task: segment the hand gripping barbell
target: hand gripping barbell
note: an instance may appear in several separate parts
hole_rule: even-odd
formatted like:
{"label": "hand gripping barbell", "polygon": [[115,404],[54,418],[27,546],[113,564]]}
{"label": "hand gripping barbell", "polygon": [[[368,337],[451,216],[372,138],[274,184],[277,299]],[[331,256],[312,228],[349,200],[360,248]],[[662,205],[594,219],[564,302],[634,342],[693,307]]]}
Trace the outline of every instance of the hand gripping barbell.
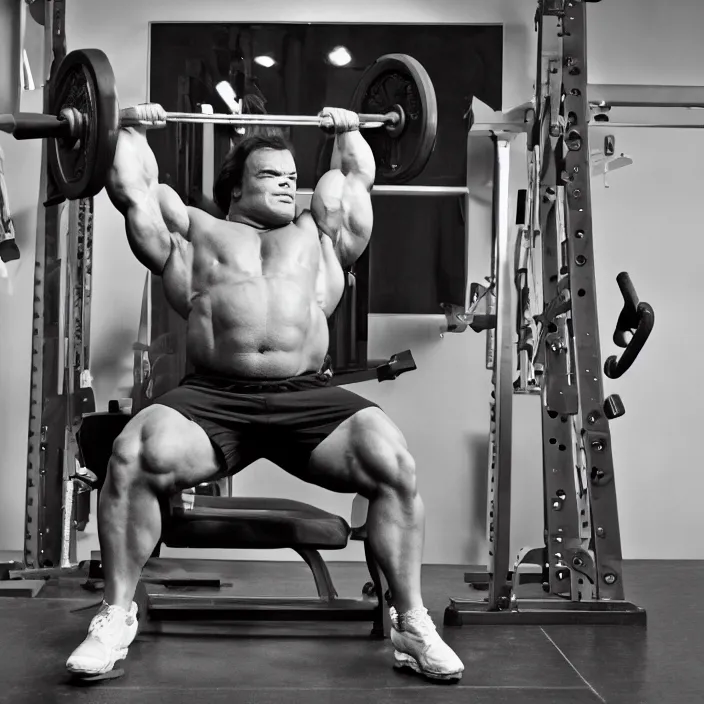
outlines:
{"label": "hand gripping barbell", "polygon": [[[119,129],[132,126],[161,127],[170,122],[226,124],[237,126],[259,125],[276,126],[316,126],[330,132],[334,128],[329,116],[299,116],[248,114],[218,114],[167,112],[152,103],[119,109],[113,70],[105,54],[96,48],[72,51],[63,59],[50,83],[50,114],[26,113],[0,115],[0,130],[11,134],[17,139],[49,139],[48,158],[53,180],[59,192],[68,199],[86,198],[97,194],[105,185],[114,156]],[[405,182],[416,176],[424,168],[434,149],[437,129],[437,106],[432,82],[421,64],[409,56],[395,54],[380,57],[364,74],[353,96],[351,109],[359,114],[360,127],[368,131],[365,135],[373,150],[377,164],[377,176],[388,182]]]}

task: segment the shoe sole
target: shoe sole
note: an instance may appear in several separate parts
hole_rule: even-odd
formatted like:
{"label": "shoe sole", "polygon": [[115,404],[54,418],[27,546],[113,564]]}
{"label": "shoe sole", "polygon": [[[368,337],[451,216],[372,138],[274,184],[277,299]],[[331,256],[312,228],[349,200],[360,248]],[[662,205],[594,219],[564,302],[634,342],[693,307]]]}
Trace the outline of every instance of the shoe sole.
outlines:
{"label": "shoe sole", "polygon": [[444,681],[457,680],[461,679],[463,670],[447,673],[440,673],[423,670],[415,658],[407,654],[395,650],[394,657],[394,667],[398,669],[403,669],[410,668],[415,672],[431,679]]}
{"label": "shoe sole", "polygon": [[116,663],[127,658],[128,648],[123,648],[113,651],[113,656],[106,667],[95,670],[84,670],[71,667],[67,665],[67,671],[73,675],[82,678],[90,678],[106,674],[113,670]]}

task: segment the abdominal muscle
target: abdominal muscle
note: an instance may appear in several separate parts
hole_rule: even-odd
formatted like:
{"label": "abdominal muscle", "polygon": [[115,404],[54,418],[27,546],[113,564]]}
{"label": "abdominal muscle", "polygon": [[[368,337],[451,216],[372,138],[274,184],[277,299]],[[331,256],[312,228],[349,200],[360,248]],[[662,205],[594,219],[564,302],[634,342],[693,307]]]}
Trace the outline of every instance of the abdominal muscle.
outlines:
{"label": "abdominal muscle", "polygon": [[200,370],[222,375],[249,378],[281,379],[319,370],[324,362],[329,343],[326,316],[317,303],[313,285],[304,280],[307,276],[261,274],[246,279],[236,276],[229,280],[209,283],[202,291],[194,293],[188,321],[187,348],[190,362]]}

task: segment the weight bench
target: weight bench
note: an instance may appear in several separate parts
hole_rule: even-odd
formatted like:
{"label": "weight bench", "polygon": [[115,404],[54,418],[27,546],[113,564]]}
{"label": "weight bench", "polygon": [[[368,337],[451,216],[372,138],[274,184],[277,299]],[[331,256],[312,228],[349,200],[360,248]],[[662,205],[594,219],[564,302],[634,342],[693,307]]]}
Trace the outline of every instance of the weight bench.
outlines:
{"label": "weight bench", "polygon": [[[366,501],[357,496],[353,503],[353,517],[350,521],[307,504],[286,499],[210,496],[200,494],[184,492],[171,498],[162,508],[162,536],[153,557],[158,557],[161,545],[178,548],[263,549],[289,548],[301,556],[311,570],[318,594],[318,598],[242,597],[192,593],[148,593],[149,582],[169,586],[199,586],[211,588],[221,588],[220,577],[191,575],[184,572],[168,577],[144,578],[139,585],[136,598],[144,616],[152,620],[181,620],[372,621],[372,637],[382,638],[389,633],[390,623],[385,601],[388,595],[386,582],[372,555],[364,523],[366,519]],[[108,412],[86,413],[76,437],[84,463],[98,478],[98,489],[104,481],[113,443],[129,420],[130,414],[118,410],[115,402]],[[362,597],[356,599],[340,598],[319,550],[338,550],[346,547],[349,540],[362,540],[371,582],[364,585]],[[404,351],[375,368],[340,376],[338,383],[351,383],[375,378],[380,381],[395,379],[400,374],[416,368],[410,351]],[[91,576],[100,577],[93,569]]]}
{"label": "weight bench", "polygon": [[[364,540],[366,560],[374,589],[364,588],[371,595],[386,594],[387,587],[371,553],[364,526],[353,528],[341,517],[301,502],[276,498],[224,497],[183,494],[170,504],[170,514],[162,534],[161,545],[178,548],[266,549],[291,548],[304,560],[311,570],[318,594],[317,598],[243,597],[164,593],[148,594],[146,581],[140,585],[138,598],[151,620],[196,620],[373,621],[371,635],[382,638],[389,633],[388,609],[382,608],[383,599],[373,598],[343,599],[338,596],[330,574],[319,550],[336,550],[345,548],[350,540]],[[179,586],[198,584],[198,575],[192,579],[176,576]],[[219,583],[208,582],[207,577],[202,586],[221,587]],[[174,583],[168,579],[156,581],[167,586]]]}

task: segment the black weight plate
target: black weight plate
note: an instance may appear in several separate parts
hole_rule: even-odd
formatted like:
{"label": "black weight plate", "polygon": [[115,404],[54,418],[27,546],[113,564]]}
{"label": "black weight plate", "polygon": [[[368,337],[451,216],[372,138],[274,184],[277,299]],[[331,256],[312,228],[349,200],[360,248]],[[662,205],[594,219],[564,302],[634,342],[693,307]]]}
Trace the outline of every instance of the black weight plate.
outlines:
{"label": "black weight plate", "polygon": [[58,117],[64,108],[76,108],[83,116],[80,140],[76,141],[57,139],[48,139],[48,161],[55,181],[60,191],[69,199],[87,198],[96,195],[104,188],[115,155],[119,123],[119,108],[114,74],[108,58],[102,51],[95,49],[85,49],[69,52],[59,66],[51,85],[50,113]]}
{"label": "black weight plate", "polygon": [[431,79],[421,63],[406,54],[388,54],[380,57],[363,75],[353,95],[350,108],[358,113],[375,114],[385,114],[398,105],[402,108],[405,116],[405,124],[399,134],[394,136],[384,127],[376,129],[363,129],[362,133],[372,148],[377,166],[377,179],[386,183],[405,183],[419,175],[425,167],[435,147],[438,117],[436,96]]}

